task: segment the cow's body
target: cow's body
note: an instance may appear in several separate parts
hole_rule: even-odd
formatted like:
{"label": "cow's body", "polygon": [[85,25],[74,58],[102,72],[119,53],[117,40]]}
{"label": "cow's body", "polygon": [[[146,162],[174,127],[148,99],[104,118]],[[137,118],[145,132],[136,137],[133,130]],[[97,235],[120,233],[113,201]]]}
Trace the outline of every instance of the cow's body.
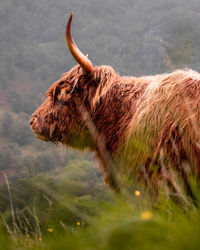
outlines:
{"label": "cow's body", "polygon": [[109,66],[93,67],[89,60],[86,65],[80,60],[80,65],[74,67],[51,86],[46,95],[47,99],[35,112],[32,117],[31,124],[32,129],[42,140],[57,142],[80,148],[88,148],[96,152],[105,174],[106,181],[115,188],[112,171],[119,175],[135,176],[155,185],[166,182],[175,188],[174,176],[178,174],[188,186],[188,175],[191,174],[198,178],[200,174],[200,104],[200,75],[192,70],[178,71],[168,74],[139,77],[121,77]]}

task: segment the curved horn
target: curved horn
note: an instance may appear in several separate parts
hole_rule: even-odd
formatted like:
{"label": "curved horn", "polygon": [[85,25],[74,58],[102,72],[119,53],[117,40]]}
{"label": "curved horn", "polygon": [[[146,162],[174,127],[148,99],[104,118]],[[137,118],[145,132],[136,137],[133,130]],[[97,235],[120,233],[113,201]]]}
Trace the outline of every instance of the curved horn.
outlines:
{"label": "curved horn", "polygon": [[84,73],[89,72],[87,71],[92,71],[93,67],[92,63],[90,61],[78,48],[73,40],[73,39],[71,35],[71,23],[72,21],[73,13],[72,11],[66,27],[66,41],[69,49],[72,55],[76,61],[80,64],[82,68]]}

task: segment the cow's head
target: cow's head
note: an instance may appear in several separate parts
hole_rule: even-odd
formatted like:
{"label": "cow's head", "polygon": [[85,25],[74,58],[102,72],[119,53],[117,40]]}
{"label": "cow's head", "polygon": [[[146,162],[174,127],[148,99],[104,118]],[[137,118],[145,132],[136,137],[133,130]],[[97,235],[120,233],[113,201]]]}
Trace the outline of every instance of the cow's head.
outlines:
{"label": "cow's head", "polygon": [[[47,90],[45,102],[34,112],[31,118],[30,123],[31,128],[36,135],[41,139],[47,141],[57,142],[61,142],[67,144],[71,144],[75,143],[76,139],[81,137],[84,141],[84,136],[79,136],[85,133],[86,127],[84,127],[82,123],[82,119],[80,114],[80,102],[89,94],[86,82],[87,83],[90,82],[91,86],[94,85],[94,78],[95,72],[93,72],[93,66],[89,59],[80,51],[74,42],[71,35],[71,24],[73,13],[72,13],[69,19],[66,29],[66,39],[68,47],[71,53],[75,59],[79,64],[73,68],[68,72],[66,73]],[[89,142],[85,142],[89,144]]]}

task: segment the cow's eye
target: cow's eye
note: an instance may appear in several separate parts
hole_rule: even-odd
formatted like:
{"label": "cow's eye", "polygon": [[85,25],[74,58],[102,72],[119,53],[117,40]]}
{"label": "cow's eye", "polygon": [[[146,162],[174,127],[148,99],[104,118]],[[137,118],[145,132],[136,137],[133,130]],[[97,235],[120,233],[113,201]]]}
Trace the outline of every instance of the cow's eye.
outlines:
{"label": "cow's eye", "polygon": [[65,93],[68,94],[71,92],[68,90],[66,90]]}
{"label": "cow's eye", "polygon": [[58,84],[61,86],[66,82],[62,81]]}
{"label": "cow's eye", "polygon": [[53,97],[54,103],[57,99],[58,94],[59,96],[60,90],[60,89],[56,88],[53,93]]}

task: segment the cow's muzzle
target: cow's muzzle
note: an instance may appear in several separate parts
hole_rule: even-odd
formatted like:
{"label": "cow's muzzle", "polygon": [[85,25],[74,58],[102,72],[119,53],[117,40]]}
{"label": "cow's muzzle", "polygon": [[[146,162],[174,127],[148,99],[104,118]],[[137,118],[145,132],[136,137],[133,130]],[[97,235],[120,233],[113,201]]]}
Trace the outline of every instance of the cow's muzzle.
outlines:
{"label": "cow's muzzle", "polygon": [[32,129],[36,124],[37,122],[38,124],[38,116],[37,115],[33,115],[30,120],[30,125]]}

